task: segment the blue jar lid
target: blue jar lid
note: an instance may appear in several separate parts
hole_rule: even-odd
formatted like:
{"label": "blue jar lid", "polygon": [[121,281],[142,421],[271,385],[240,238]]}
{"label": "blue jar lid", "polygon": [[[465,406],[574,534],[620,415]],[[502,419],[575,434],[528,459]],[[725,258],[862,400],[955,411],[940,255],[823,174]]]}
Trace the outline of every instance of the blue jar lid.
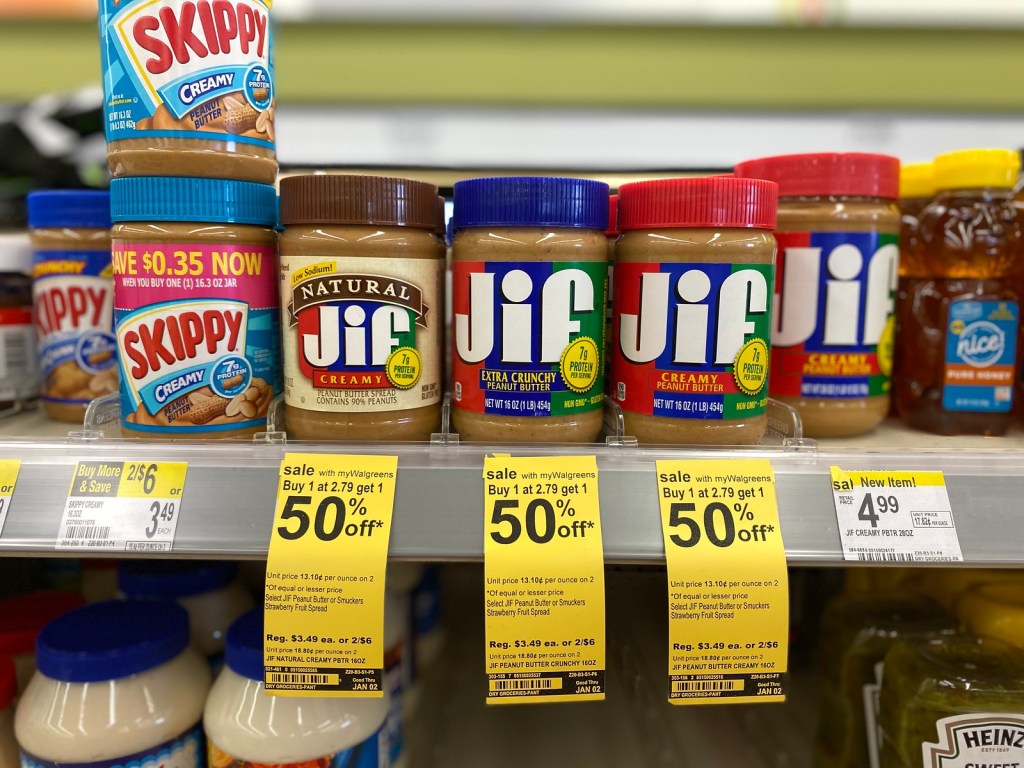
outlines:
{"label": "blue jar lid", "polygon": [[112,220],[117,221],[203,222],[251,225],[274,227],[278,220],[276,192],[273,186],[251,182],[201,178],[169,177],[131,177],[112,180],[110,187]]}
{"label": "blue jar lid", "polygon": [[73,610],[48,623],[39,634],[36,645],[36,660],[38,671],[50,679],[74,683],[93,682],[121,678],[146,671],[169,661],[185,650],[189,642],[189,620],[185,610],[172,601],[131,599],[90,604]]}
{"label": "blue jar lid", "polygon": [[264,655],[263,636],[264,620],[262,608],[257,607],[240,616],[230,627],[226,636],[225,655],[225,662],[230,669],[240,676],[259,681],[264,681]]}
{"label": "blue jar lid", "polygon": [[27,197],[28,226],[35,229],[56,227],[67,228],[104,229],[111,227],[111,210],[110,193],[104,190],[43,190],[29,193]]}
{"label": "blue jar lid", "polygon": [[238,569],[237,563],[227,562],[145,560],[121,561],[118,565],[118,587],[126,597],[177,598],[200,594],[218,589],[231,583],[237,577]]}
{"label": "blue jar lid", "polygon": [[607,184],[595,180],[546,177],[497,177],[461,181],[454,184],[454,211],[452,219],[453,232],[466,227],[487,226],[532,227],[562,227],[607,229],[609,208],[609,188]]}

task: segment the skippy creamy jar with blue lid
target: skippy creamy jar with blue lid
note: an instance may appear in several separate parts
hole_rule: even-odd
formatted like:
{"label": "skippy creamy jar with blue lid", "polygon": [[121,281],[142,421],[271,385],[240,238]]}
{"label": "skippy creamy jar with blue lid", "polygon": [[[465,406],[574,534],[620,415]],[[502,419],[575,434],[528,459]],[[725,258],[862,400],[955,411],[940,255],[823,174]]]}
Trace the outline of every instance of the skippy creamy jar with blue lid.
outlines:
{"label": "skippy creamy jar with blue lid", "polygon": [[104,89],[104,123],[110,171],[115,177],[180,175],[223,178],[273,184],[277,170],[274,129],[273,44],[268,0],[100,0],[99,13]]}
{"label": "skippy creamy jar with blue lid", "polygon": [[122,430],[138,437],[211,438],[243,437],[265,428],[270,401],[281,389],[276,211],[274,187],[248,182],[176,177],[114,178],[111,187],[114,312],[120,369]]}
{"label": "skippy creamy jar with blue lid", "polygon": [[42,629],[37,642],[37,670],[17,706],[15,728],[23,768],[121,768],[156,765],[166,768],[206,768],[201,719],[211,678],[207,665],[189,645],[189,624],[185,610],[169,600],[124,600],[91,604],[65,614]]}

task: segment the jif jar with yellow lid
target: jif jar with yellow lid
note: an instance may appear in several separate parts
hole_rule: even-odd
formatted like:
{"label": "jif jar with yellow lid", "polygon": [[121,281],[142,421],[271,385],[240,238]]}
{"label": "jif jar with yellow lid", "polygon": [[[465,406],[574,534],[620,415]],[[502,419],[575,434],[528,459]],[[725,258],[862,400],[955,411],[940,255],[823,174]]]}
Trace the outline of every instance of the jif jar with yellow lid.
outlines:
{"label": "jif jar with yellow lid", "polygon": [[281,274],[285,376],[285,421],[288,435],[300,439],[365,441],[425,441],[439,428],[443,382],[442,340],[444,327],[443,284],[445,245],[438,232],[440,213],[437,187],[408,179],[353,175],[309,175],[288,177],[281,181]]}
{"label": "jif jar with yellow lid", "polygon": [[895,387],[899,413],[907,425],[933,433],[1001,435],[1008,429],[1020,376],[1016,362],[1020,322],[1021,254],[1024,239],[1011,194],[1021,164],[1017,151],[984,149],[948,153],[934,158],[936,198],[921,211],[912,263],[925,266],[927,275],[906,278],[906,299],[900,303],[896,320],[903,374]]}
{"label": "jif jar with yellow lid", "polygon": [[898,643],[887,653],[880,700],[881,768],[980,768],[984,766],[1018,766],[1024,764],[1024,651],[994,639],[962,635],[926,641]]}
{"label": "jif jar with yellow lid", "polygon": [[738,177],[768,179],[779,183],[777,286],[773,311],[771,396],[791,405],[800,413],[805,434],[810,437],[850,436],[865,433],[877,426],[888,414],[893,352],[893,316],[899,257],[900,212],[898,206],[899,160],[891,156],[857,153],[819,153],[762,158],[741,163],[734,169]]}
{"label": "jif jar with yellow lid", "polygon": [[776,216],[777,186],[769,181],[720,177],[660,180],[625,184],[619,190],[619,227],[622,233],[616,245],[611,391],[624,413],[625,429],[642,443],[681,444],[755,444],[766,432],[770,326],[775,240],[772,234]]}

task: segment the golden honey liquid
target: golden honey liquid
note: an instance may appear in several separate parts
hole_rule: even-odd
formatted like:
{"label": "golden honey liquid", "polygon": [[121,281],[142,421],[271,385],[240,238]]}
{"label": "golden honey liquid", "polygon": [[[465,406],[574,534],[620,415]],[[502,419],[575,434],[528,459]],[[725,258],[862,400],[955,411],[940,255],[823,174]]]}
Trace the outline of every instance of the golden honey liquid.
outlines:
{"label": "golden honey liquid", "polygon": [[[917,238],[912,242],[907,261],[908,274],[901,279],[895,318],[901,374],[894,377],[894,394],[901,417],[909,426],[940,434],[1003,434],[1010,424],[1010,412],[947,410],[942,403],[946,370],[946,351],[950,304],[961,300],[1019,302],[1024,274],[1020,267],[1022,239],[1021,229],[1009,190],[986,189],[943,192],[920,213]],[[1017,340],[1018,358],[1011,385],[1019,399],[1020,340]]]}

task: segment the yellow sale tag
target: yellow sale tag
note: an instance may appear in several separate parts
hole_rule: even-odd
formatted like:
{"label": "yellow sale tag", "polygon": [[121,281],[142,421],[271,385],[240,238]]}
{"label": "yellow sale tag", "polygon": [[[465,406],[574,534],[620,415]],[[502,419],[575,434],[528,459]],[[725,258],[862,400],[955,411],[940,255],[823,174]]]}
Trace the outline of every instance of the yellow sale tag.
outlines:
{"label": "yellow sale tag", "polygon": [[384,688],[384,651],[383,628],[385,573],[399,459],[394,456],[287,454],[281,464],[275,519],[269,546],[265,598],[265,691],[274,695],[305,697],[382,697]]}
{"label": "yellow sale tag", "polygon": [[183,498],[188,464],[184,462],[114,461],[79,461],[76,465],[54,547],[60,550],[127,552],[139,553],[172,551]]}
{"label": "yellow sale tag", "polygon": [[605,593],[596,460],[594,456],[517,458],[498,456],[484,458],[485,508],[484,560],[485,564],[487,703],[496,704],[602,700],[605,695]]}
{"label": "yellow sale tag", "polygon": [[2,533],[21,466],[21,460],[15,459],[8,460],[0,460],[0,535]]}
{"label": "yellow sale tag", "polygon": [[657,462],[657,479],[669,583],[669,699],[672,704],[742,703],[784,701],[788,652],[788,583],[784,545],[780,531],[773,470],[768,460],[674,460]]}

